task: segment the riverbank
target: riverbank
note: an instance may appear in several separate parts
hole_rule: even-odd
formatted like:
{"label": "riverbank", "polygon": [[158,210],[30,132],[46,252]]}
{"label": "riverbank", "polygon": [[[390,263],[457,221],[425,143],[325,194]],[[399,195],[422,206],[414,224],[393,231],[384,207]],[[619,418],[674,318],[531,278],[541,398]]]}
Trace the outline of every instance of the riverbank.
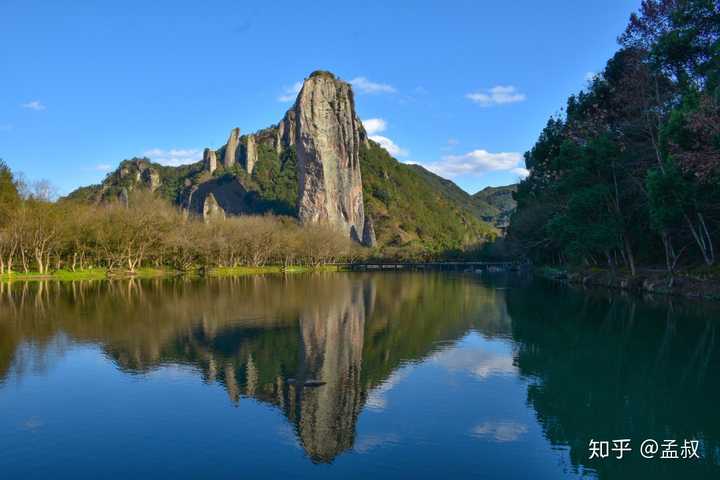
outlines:
{"label": "riverbank", "polygon": [[147,268],[139,269],[133,272],[125,271],[110,271],[100,268],[71,271],[67,270],[58,270],[44,275],[37,272],[15,272],[0,275],[0,282],[49,280],[62,281],[95,280],[135,278],[156,278],[182,276],[213,277],[228,277],[267,274],[285,274],[319,272],[332,272],[343,271],[343,267],[336,265],[325,265],[316,267],[302,266],[285,267],[278,265],[269,265],[258,267],[222,267],[205,270],[195,269],[183,272],[171,269],[153,268]]}
{"label": "riverbank", "polygon": [[709,300],[720,301],[720,272],[717,267],[713,269],[701,268],[677,273],[670,283],[667,273],[661,270],[641,269],[633,278],[628,271],[614,271],[596,268],[586,269],[547,267],[537,267],[534,271],[538,276],[575,285],[590,286],[663,295],[670,295]]}

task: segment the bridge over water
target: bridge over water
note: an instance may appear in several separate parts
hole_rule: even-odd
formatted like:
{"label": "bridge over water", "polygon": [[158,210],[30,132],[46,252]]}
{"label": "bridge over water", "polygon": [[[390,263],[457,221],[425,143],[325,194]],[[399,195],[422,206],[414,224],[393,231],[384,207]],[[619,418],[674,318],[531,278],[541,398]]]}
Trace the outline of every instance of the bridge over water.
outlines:
{"label": "bridge over water", "polygon": [[520,270],[523,265],[521,262],[486,262],[480,261],[412,262],[367,261],[360,261],[340,265],[354,271],[400,270],[408,270],[421,271],[425,270],[442,271],[459,271],[463,272],[470,271],[513,271]]}

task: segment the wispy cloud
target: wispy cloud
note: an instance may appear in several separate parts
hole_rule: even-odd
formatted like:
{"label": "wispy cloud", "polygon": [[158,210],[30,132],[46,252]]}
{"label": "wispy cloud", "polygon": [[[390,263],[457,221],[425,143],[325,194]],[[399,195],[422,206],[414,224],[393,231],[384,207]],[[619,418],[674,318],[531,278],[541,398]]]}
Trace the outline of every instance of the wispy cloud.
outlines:
{"label": "wispy cloud", "polygon": [[387,122],[381,118],[372,118],[370,119],[362,120],[363,125],[370,139],[374,141],[390,153],[393,157],[400,157],[407,156],[409,152],[405,149],[400,147],[392,140],[386,136],[378,135],[378,133],[383,132],[387,129]]}
{"label": "wispy cloud", "polygon": [[522,166],[522,155],[517,152],[505,152],[493,153],[483,149],[479,149],[460,155],[446,155],[439,161],[424,165],[430,170],[439,175],[452,178],[462,175],[481,175],[488,172],[499,171],[510,171],[519,175],[525,170]]}
{"label": "wispy cloud", "polygon": [[446,145],[442,146],[441,149],[443,151],[449,152],[454,150],[457,145],[459,144],[459,140],[455,138],[449,138],[447,141]]}
{"label": "wispy cloud", "polygon": [[283,94],[276,99],[281,102],[294,102],[303,85],[303,82],[299,81],[293,84],[292,86],[286,87],[283,90]]}
{"label": "wispy cloud", "polygon": [[108,172],[112,170],[114,168],[109,164],[98,164],[94,166],[94,170],[102,172]]}
{"label": "wispy cloud", "polygon": [[509,85],[505,86],[499,85],[486,90],[466,94],[466,98],[484,107],[509,104],[523,101],[526,99],[526,95],[518,91],[516,87]]}
{"label": "wispy cloud", "polygon": [[362,120],[363,125],[368,135],[373,135],[385,131],[387,127],[387,124],[385,120],[380,118],[372,118],[370,119]]}
{"label": "wispy cloud", "polygon": [[29,109],[37,111],[41,111],[46,109],[46,106],[43,104],[38,100],[33,100],[26,103],[20,104],[24,108]]}
{"label": "wispy cloud", "polygon": [[175,148],[166,150],[157,148],[148,150],[143,153],[143,156],[150,158],[152,161],[169,166],[176,166],[198,162],[202,159],[202,149],[183,149]]}
{"label": "wispy cloud", "polygon": [[369,80],[365,77],[357,77],[349,81],[357,93],[363,93],[371,94],[382,93],[395,93],[396,89],[392,86],[388,84],[379,83],[373,82]]}
{"label": "wispy cloud", "polygon": [[386,150],[394,157],[401,157],[406,156],[410,153],[406,149],[402,148],[396,144],[390,139],[384,136],[378,135],[373,135],[368,137],[377,143]]}

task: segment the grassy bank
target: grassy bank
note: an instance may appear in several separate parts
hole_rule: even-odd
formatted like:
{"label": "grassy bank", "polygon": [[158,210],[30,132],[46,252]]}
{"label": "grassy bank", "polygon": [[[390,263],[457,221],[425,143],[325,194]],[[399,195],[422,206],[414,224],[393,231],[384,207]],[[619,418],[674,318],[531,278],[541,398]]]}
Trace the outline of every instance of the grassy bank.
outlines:
{"label": "grassy bank", "polygon": [[155,278],[177,276],[229,277],[264,274],[277,274],[317,272],[335,272],[344,270],[336,265],[325,265],[317,267],[299,266],[284,267],[277,265],[269,265],[260,267],[228,267],[207,269],[203,274],[200,268],[182,272],[173,269],[153,268],[143,268],[134,272],[124,271],[111,271],[101,268],[88,269],[72,271],[68,270],[59,270],[44,274],[36,272],[15,272],[0,275],[0,281],[4,282],[15,281],[47,280],[71,281],[84,280],[99,280],[111,278]]}

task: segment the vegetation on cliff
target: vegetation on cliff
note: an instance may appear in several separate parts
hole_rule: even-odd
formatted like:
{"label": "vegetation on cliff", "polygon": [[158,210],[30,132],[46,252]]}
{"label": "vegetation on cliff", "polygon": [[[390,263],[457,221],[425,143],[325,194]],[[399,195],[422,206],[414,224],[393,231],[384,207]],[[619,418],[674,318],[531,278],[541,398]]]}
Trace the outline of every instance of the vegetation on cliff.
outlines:
{"label": "vegetation on cliff", "polygon": [[[444,252],[465,250],[496,237],[496,230],[478,217],[460,195],[455,195],[454,189],[471,198],[451,182],[435,176],[425,170],[421,173],[420,167],[400,163],[374,142],[370,142],[369,147],[361,149],[361,163],[366,214],[374,220],[378,241],[386,255],[437,255]],[[447,182],[455,188],[438,186],[439,181]],[[437,179],[429,180],[431,175]]]}

